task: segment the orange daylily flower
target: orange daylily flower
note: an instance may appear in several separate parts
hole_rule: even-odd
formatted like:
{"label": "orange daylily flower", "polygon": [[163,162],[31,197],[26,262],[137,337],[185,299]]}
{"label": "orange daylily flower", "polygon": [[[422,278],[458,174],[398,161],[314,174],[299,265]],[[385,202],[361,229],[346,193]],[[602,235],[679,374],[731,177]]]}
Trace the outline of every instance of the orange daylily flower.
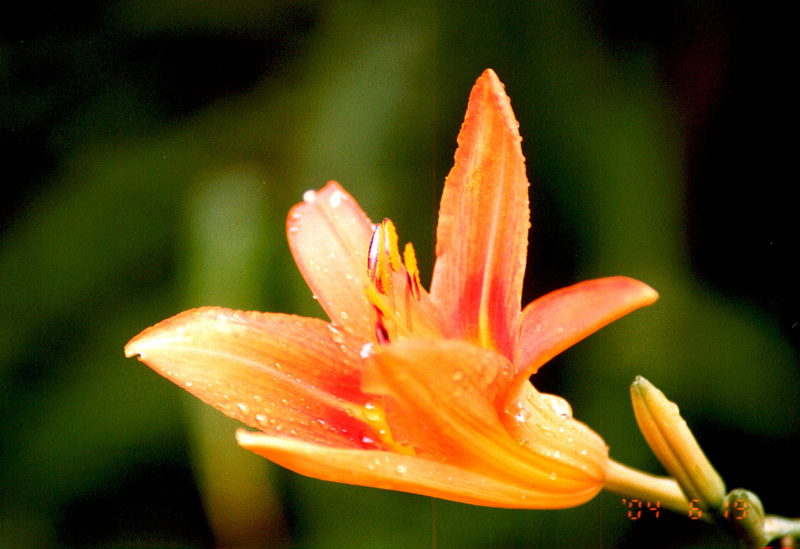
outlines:
{"label": "orange daylily flower", "polygon": [[474,86],[459,137],[454,166],[444,184],[437,235],[436,260],[429,294],[420,283],[413,248],[408,244],[401,257],[395,228],[388,219],[374,226],[349,194],[333,181],[318,192],[309,191],[288,216],[287,231],[292,252],[302,274],[331,321],[282,314],[233,311],[213,306],[187,311],[147,329],[128,343],[125,351],[210,404],[259,431],[238,431],[238,444],[298,473],[326,480],[405,491],[478,505],[531,508],[565,508],[586,502],[602,488],[609,459],[605,443],[596,433],[572,417],[570,405],[559,397],[539,393],[528,379],[550,358],[615,319],[658,298],[655,290],[624,276],[588,281],[545,295],[520,310],[529,225],[528,186],[517,123],[504,88],[493,71],[487,69]]}

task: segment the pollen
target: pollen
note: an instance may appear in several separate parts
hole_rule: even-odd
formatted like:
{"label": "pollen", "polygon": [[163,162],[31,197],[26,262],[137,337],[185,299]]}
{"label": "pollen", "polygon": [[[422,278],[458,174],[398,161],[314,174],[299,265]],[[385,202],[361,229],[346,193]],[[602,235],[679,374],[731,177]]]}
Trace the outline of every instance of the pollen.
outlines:
{"label": "pollen", "polygon": [[414,298],[419,301],[421,296],[420,287],[421,286],[415,253],[412,245],[409,241],[405,247],[403,257],[407,276],[408,286]]}

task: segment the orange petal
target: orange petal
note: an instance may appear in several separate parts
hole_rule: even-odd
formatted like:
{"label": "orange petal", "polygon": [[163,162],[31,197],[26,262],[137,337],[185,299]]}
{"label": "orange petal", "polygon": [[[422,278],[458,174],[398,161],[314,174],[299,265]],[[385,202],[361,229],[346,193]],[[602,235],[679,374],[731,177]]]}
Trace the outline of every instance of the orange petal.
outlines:
{"label": "orange petal", "polygon": [[520,319],[518,352],[515,362],[520,376],[527,378],[553,357],[604,326],[638,308],[653,303],[659,295],[647,284],[625,277],[610,277],[583,282],[547,294],[530,303],[523,311]]}
{"label": "orange petal", "polygon": [[318,192],[308,191],[304,197],[304,202],[297,205],[290,211],[287,223],[288,240],[295,260],[304,278],[333,323],[342,326],[355,333],[368,337],[373,332],[373,321],[370,306],[364,296],[364,288],[369,282],[367,274],[367,253],[373,230],[371,222],[352,197],[335,182],[331,182]]}
{"label": "orange petal", "polygon": [[230,416],[272,435],[344,447],[383,448],[373,428],[363,420],[362,410],[368,399],[360,390],[362,360],[359,351],[364,341],[344,331],[335,331],[322,320],[286,315],[236,311],[215,307],[208,307],[184,312],[147,329],[130,341],[125,349],[127,357],[136,356],[159,373]]}
{"label": "orange petal", "polygon": [[527,235],[529,227],[528,186],[518,126],[503,86],[490,68],[478,80],[472,90],[465,119],[459,134],[454,166],[446,180],[441,202],[437,234],[436,259],[431,288],[431,298],[441,309],[443,318],[448,319],[447,336],[470,340],[482,346],[496,349],[512,360],[520,307],[522,284],[526,261]]}
{"label": "orange petal", "polygon": [[[604,477],[605,457],[596,453],[581,458],[577,467],[574,456],[562,455],[555,451],[566,445],[569,433],[563,434],[564,446],[559,442],[554,445],[542,435],[538,445],[529,445],[509,434],[504,424],[507,413],[500,399],[511,364],[501,354],[458,340],[405,340],[382,347],[373,355],[374,371],[365,371],[362,390],[386,395],[387,419],[397,439],[402,432],[416,438],[401,441],[413,446],[419,455],[439,455],[448,463],[523,489],[553,495],[554,501],[565,502],[568,498],[573,506],[584,502],[600,489]],[[393,402],[403,406],[406,415],[425,426],[424,432],[403,429],[398,423],[403,415],[392,411]],[[559,422],[551,429],[556,433],[564,418],[549,414]],[[432,452],[426,452],[428,441],[434,441],[436,446]],[[548,404],[541,399],[535,404],[543,408]]]}
{"label": "orange petal", "polygon": [[239,430],[236,436],[241,446],[298,473],[323,480],[413,493],[476,505],[515,508],[550,509],[570,507],[591,498],[597,491],[594,487],[584,495],[560,494],[537,490],[533,487],[504,482],[457,466],[412,456],[379,451],[335,448]]}

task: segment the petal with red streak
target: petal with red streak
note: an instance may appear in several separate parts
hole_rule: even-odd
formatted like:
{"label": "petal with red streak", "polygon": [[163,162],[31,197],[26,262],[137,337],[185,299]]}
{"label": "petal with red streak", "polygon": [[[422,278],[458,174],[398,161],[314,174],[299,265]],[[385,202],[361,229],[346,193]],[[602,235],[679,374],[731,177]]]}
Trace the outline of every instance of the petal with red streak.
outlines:
{"label": "petal with red streak", "polygon": [[379,438],[359,414],[368,399],[360,390],[362,360],[359,355],[363,340],[345,331],[334,331],[325,321],[288,315],[235,311],[214,306],[184,312],[147,329],[130,341],[125,349],[127,357],[135,356],[159,373],[230,416],[272,435],[343,447],[382,447],[377,443],[364,444],[364,439],[377,442]]}
{"label": "petal with red streak", "polygon": [[527,235],[529,227],[528,185],[518,126],[503,86],[490,68],[478,80],[472,90],[465,119],[459,135],[455,163],[446,180],[441,202],[437,232],[436,259],[431,288],[431,297],[440,309],[447,325],[447,336],[466,339],[482,346],[496,349],[512,360],[521,301],[521,291],[526,261]]}
{"label": "petal with red streak", "polygon": [[239,430],[236,436],[241,446],[298,473],[315,478],[342,483],[408,492],[475,505],[514,508],[551,509],[571,507],[587,501],[597,493],[600,487],[591,487],[583,494],[559,493],[539,490],[529,485],[524,486],[489,477],[455,465],[412,456],[380,451],[335,448]]}
{"label": "petal with red streak", "polygon": [[291,209],[287,222],[287,234],[292,253],[303,276],[332,322],[368,338],[374,329],[371,308],[364,295],[364,288],[369,282],[367,274],[367,253],[374,226],[352,197],[335,182],[330,182],[320,191],[306,193],[304,201]]}
{"label": "petal with red streak", "polygon": [[606,325],[636,309],[654,302],[658,297],[657,292],[644,283],[625,277],[610,277],[582,282],[547,294],[531,302],[523,311],[520,319],[519,340],[515,362],[519,375],[526,378],[533,374],[545,363],[558,354]]}

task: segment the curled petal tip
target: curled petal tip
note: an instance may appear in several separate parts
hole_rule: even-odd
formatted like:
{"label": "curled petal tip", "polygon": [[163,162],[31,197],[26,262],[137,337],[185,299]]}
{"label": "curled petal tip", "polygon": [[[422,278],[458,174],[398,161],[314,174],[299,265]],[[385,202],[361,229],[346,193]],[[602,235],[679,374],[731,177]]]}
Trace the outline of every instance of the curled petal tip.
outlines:
{"label": "curled petal tip", "polygon": [[658,297],[658,293],[648,285],[628,277],[617,276],[586,281],[546,294],[527,305],[520,316],[519,334],[516,361],[518,371],[526,377],[534,373],[546,362],[569,347],[617,319],[641,307],[652,304]]}

